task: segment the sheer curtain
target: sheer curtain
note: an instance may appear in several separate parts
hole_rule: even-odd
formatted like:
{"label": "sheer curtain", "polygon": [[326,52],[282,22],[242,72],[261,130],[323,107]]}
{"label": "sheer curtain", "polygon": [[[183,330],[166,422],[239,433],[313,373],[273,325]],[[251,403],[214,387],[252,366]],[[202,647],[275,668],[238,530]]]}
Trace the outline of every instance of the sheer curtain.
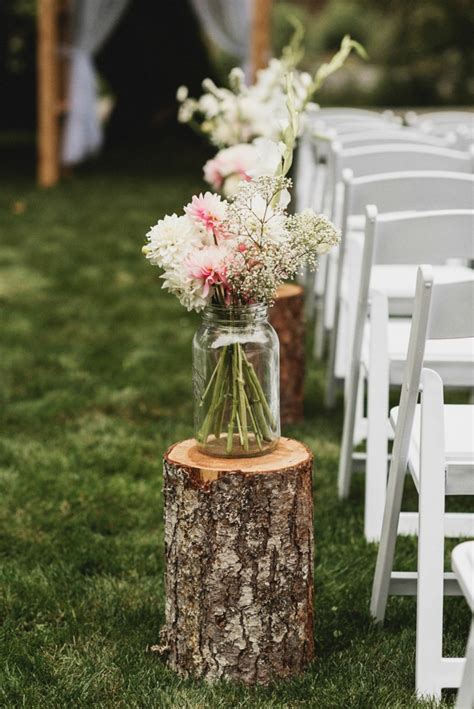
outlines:
{"label": "sheer curtain", "polygon": [[79,162],[99,149],[102,142],[102,131],[97,111],[97,93],[93,57],[115,26],[124,10],[129,0],[73,0],[72,46],[64,49],[70,56],[70,68],[68,98],[68,111],[64,127],[62,146],[62,164],[73,164]]}
{"label": "sheer curtain", "polygon": [[249,0],[191,0],[191,3],[203,29],[221,50],[239,59],[240,64],[247,74],[250,64],[249,60],[250,40],[250,27],[253,1]]}

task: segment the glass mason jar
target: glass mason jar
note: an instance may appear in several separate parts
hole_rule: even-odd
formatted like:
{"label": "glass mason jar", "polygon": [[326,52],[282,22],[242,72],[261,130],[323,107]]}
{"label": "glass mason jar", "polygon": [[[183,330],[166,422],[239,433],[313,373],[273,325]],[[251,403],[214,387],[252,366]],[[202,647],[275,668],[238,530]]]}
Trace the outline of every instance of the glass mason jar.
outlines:
{"label": "glass mason jar", "polygon": [[279,386],[279,341],[274,329],[267,321],[267,307],[258,304],[233,308],[219,306],[209,306],[204,309],[202,323],[193,340],[193,371],[195,436],[199,449],[208,455],[220,457],[251,457],[267,453],[275,448],[280,436]]}

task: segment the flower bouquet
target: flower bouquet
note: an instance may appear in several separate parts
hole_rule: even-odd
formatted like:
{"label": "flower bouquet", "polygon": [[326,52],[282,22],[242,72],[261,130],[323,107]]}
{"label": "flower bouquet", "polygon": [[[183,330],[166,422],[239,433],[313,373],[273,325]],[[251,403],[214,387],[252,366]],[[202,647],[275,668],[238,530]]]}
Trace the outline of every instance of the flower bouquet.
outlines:
{"label": "flower bouquet", "polygon": [[[241,180],[247,180],[256,175],[274,174],[274,166],[269,169],[288,123],[287,108],[287,92],[288,78],[290,74],[294,107],[299,115],[299,131],[303,127],[309,111],[318,108],[311,101],[328,77],[340,69],[353,50],[362,57],[366,56],[364,48],[348,36],[344,36],[339,50],[330,61],[321,65],[313,76],[306,72],[298,71],[297,66],[304,53],[301,44],[304,30],[297,25],[293,38],[280,59],[271,59],[267,67],[258,71],[255,83],[247,87],[241,68],[234,68],[229,75],[229,89],[216,86],[209,78],[203,81],[204,94],[198,99],[190,98],[186,87],[179,87],[177,95],[180,105],[178,120],[191,126],[207,137],[219,150],[215,157],[204,165],[204,178],[210,186],[228,196],[234,195]],[[271,140],[275,148],[268,153],[268,144]]]}
{"label": "flower bouquet", "polygon": [[282,124],[286,123],[287,75],[292,74],[292,86],[295,108],[303,119],[307,110],[316,107],[311,101],[329,76],[340,70],[353,50],[363,58],[367,57],[364,47],[347,35],[343,37],[340,48],[330,61],[322,64],[313,75],[297,68],[304,55],[302,44],[304,30],[300,23],[294,22],[295,30],[289,45],[283,49],[282,57],[270,59],[268,66],[258,71],[255,82],[248,87],[243,71],[238,67],[234,67],[229,74],[229,88],[219,87],[208,77],[202,81],[204,92],[199,99],[189,97],[187,86],[180,86],[177,92],[177,99],[180,104],[177,121],[187,124],[208,138],[211,143],[220,149],[239,144],[252,142],[255,138],[264,137],[278,141],[281,137]]}
{"label": "flower bouquet", "polygon": [[204,92],[198,100],[188,96],[188,88],[182,85],[177,92],[177,99],[180,104],[177,121],[188,124],[198,132],[207,137],[212,144],[219,148],[250,142],[256,138],[263,137],[278,140],[280,131],[279,120],[286,120],[286,88],[287,76],[292,73],[293,92],[297,111],[302,112],[312,81],[311,74],[296,70],[303,56],[302,40],[304,35],[303,25],[294,20],[295,30],[289,45],[283,49],[281,58],[271,58],[267,67],[258,71],[255,82],[251,86],[246,85],[244,73],[239,67],[233,68],[229,75],[229,88],[219,87],[209,78],[203,80],[202,85]]}
{"label": "flower bouquet", "polygon": [[279,438],[278,343],[275,333],[266,320],[266,308],[273,303],[278,286],[295,275],[302,266],[315,269],[318,255],[327,251],[339,241],[339,234],[327,218],[308,209],[299,214],[289,215],[286,210],[290,199],[291,180],[286,176],[291,164],[298,127],[298,114],[294,107],[292,87],[288,84],[288,104],[289,118],[282,149],[278,148],[279,161],[274,175],[263,175],[241,183],[235,197],[227,199],[210,192],[194,196],[181,215],[164,216],[147,234],[148,242],[143,250],[150,263],[162,269],[163,287],[173,293],[188,310],[204,311],[203,326],[194,339],[195,434],[200,449],[214,455],[241,456],[258,455],[272,449]]}

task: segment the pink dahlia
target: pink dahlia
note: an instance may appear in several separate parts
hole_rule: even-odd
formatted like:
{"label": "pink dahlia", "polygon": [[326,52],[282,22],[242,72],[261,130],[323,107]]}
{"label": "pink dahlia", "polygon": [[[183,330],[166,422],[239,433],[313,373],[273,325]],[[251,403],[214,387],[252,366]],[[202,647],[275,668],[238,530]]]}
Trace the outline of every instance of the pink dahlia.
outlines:
{"label": "pink dahlia", "polygon": [[203,226],[209,233],[220,234],[222,230],[222,223],[226,217],[227,212],[226,205],[219,195],[207,192],[203,195],[202,193],[197,196],[193,196],[192,200],[184,209],[185,213],[196,223]]}
{"label": "pink dahlia", "polygon": [[210,246],[193,252],[186,260],[186,265],[189,275],[194,278],[203,282],[203,296],[207,297],[212,286],[222,285],[227,288],[228,286],[226,271],[226,260],[228,256],[227,252],[218,246]]}

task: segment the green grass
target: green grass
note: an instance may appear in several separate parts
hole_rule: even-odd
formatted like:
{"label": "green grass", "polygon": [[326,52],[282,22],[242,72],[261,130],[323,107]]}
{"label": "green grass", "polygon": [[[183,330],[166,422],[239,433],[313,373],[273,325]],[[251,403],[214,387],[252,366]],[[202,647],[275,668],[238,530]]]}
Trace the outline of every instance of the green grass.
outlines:
{"label": "green grass", "polygon": [[[7,184],[0,198],[1,400],[0,459],[0,705],[7,707],[356,707],[361,709],[427,706],[414,699],[415,600],[391,599],[385,628],[376,628],[369,619],[368,606],[376,547],[365,543],[362,532],[363,478],[357,479],[349,502],[338,502],[335,483],[341,428],[341,410],[325,412],[322,402],[324,368],[309,366],[305,423],[285,432],[309,444],[315,455],[315,632],[317,659],[304,676],[293,681],[251,690],[223,683],[212,686],[177,678],[148,647],[157,642],[163,618],[162,452],[174,441],[191,436],[191,338],[198,321],[161,290],[156,271],[145,262],[140,251],[146,229],[162,214],[180,209],[193,191],[201,189],[200,170],[204,155],[172,139],[138,154],[125,152],[78,173],[74,178],[47,192],[37,189],[20,164],[3,166]],[[461,598],[446,602],[446,653],[464,653],[469,614]],[[403,568],[415,568],[416,542],[404,539],[397,556]],[[15,214],[14,202],[23,202],[24,212]]]}

